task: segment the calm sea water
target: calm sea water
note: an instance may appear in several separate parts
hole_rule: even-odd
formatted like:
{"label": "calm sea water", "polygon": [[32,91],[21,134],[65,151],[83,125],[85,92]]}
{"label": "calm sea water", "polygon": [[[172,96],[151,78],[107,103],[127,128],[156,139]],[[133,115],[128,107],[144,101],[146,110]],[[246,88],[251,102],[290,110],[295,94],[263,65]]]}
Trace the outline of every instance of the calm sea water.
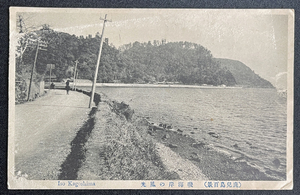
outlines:
{"label": "calm sea water", "polygon": [[[286,174],[286,145],[287,123],[287,112],[286,99],[278,96],[276,90],[272,89],[203,89],[178,88],[97,88],[97,90],[102,92],[112,99],[123,101],[131,106],[139,116],[148,117],[151,122],[172,124],[175,129],[180,129],[197,140],[205,142],[215,149],[226,154],[230,157],[239,161],[243,161],[265,173],[266,174],[279,180],[285,180]],[[212,132],[219,134],[218,138],[212,137],[209,133]]]}

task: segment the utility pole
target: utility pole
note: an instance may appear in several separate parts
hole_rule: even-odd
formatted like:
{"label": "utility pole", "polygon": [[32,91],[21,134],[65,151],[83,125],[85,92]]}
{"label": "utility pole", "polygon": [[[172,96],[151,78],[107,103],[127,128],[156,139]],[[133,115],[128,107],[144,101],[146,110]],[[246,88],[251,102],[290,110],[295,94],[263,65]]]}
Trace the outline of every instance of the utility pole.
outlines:
{"label": "utility pole", "polygon": [[31,89],[32,82],[34,70],[36,65],[37,56],[38,56],[39,45],[39,41],[38,40],[37,46],[35,58],[34,63],[32,68],[30,81],[29,88],[27,101],[29,101],[30,97]]}
{"label": "utility pole", "polygon": [[[32,68],[30,81],[29,88],[27,101],[29,101],[30,97],[32,83],[34,70],[36,65],[37,58],[39,49],[42,50],[46,50],[41,48],[40,49],[40,40],[37,40],[37,46],[35,58],[34,63]],[[46,44],[43,42],[41,42],[42,44],[42,46],[46,47]]]}
{"label": "utility pole", "polygon": [[23,20],[21,15],[19,15],[19,33],[23,33],[23,28],[22,24]]}
{"label": "utility pole", "polygon": [[75,79],[77,69],[77,65],[79,61],[77,60],[74,62],[76,63],[75,66],[74,74],[73,85],[73,90],[75,90],[75,81],[76,77]]}
{"label": "utility pole", "polygon": [[51,89],[51,75],[52,67],[52,63],[50,66],[50,76],[49,89]]}
{"label": "utility pole", "polygon": [[76,87],[78,76],[78,70],[76,73],[75,83],[75,87],[74,91],[76,91]]}
{"label": "utility pole", "polygon": [[104,33],[105,25],[106,21],[110,21],[106,19],[107,15],[106,13],[105,15],[105,19],[101,18],[99,19],[105,21],[103,22],[103,26],[102,33],[100,41],[100,45],[98,57],[96,68],[94,76],[94,82],[93,80],[92,90],[89,103],[89,108],[91,108],[91,104],[93,103],[95,90],[96,85],[97,77],[100,61],[102,49]]}
{"label": "utility pole", "polygon": [[47,71],[49,68],[50,76],[49,87],[49,91],[51,89],[51,85],[52,73],[52,69],[56,68],[55,67],[55,64],[47,64]]}

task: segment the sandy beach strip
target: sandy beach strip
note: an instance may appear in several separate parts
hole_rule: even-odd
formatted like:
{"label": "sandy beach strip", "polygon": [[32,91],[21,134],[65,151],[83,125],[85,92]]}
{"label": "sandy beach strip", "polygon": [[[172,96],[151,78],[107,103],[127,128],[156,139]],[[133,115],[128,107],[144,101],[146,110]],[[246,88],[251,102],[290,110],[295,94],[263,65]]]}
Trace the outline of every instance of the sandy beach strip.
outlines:
{"label": "sandy beach strip", "polygon": [[[226,89],[239,88],[243,88],[240,86],[222,86],[202,85],[193,85],[173,84],[167,84],[169,83],[161,84],[147,84],[129,83],[96,83],[96,87],[100,87],[125,88],[190,88],[209,89]],[[76,83],[76,88],[85,87],[92,87],[92,83],[90,82],[84,82],[82,83]],[[65,83],[63,82],[54,82],[55,86],[58,88],[63,88],[65,87]],[[73,87],[73,83],[71,81],[70,86]]]}

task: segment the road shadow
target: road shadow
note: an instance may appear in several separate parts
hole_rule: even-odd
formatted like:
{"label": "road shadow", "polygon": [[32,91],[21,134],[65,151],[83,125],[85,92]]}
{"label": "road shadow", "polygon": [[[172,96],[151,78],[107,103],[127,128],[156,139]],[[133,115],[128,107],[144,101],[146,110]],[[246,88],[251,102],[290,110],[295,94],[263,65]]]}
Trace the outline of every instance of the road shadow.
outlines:
{"label": "road shadow", "polygon": [[95,123],[95,114],[97,110],[97,107],[93,107],[89,114],[89,118],[77,133],[76,137],[75,137],[71,143],[71,151],[64,162],[63,163],[60,170],[61,172],[59,176],[58,177],[59,180],[76,180],[78,176],[78,171],[80,168],[84,159],[85,159],[85,155],[86,151],[85,152],[84,146],[88,139],[94,127]]}

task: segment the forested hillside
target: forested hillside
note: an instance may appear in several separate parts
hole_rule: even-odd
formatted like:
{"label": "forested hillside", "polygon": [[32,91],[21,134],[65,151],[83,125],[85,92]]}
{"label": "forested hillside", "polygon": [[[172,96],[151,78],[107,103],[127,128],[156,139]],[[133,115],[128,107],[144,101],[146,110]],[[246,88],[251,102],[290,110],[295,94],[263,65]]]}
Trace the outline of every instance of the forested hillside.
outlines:
{"label": "forested hillside", "polygon": [[222,69],[217,62],[213,60],[212,55],[209,50],[198,44],[187,42],[171,42],[169,43],[154,41],[153,44],[151,42],[143,43],[136,42],[132,44],[126,45],[121,50],[121,54],[125,68],[126,75],[123,76],[125,82],[153,82],[157,81],[178,82],[185,84],[205,84],[218,85],[222,84],[229,85],[234,85],[235,81],[231,73],[223,67]]}
{"label": "forested hillside", "polygon": [[[57,78],[59,80],[72,77],[74,68],[75,60],[79,60],[78,67],[79,78],[92,79],[94,74],[99,48],[100,38],[98,34],[94,37],[77,37],[74,35],[70,35],[66,33],[58,32],[48,29],[43,29],[35,32],[32,36],[37,39],[38,38],[48,43],[47,51],[39,50],[36,65],[36,71],[38,76],[43,77],[47,72],[47,64],[55,64],[55,68],[52,72]],[[108,82],[113,79],[114,73],[116,69],[116,62],[118,61],[117,54],[119,53],[117,49],[104,44],[103,46],[101,64],[99,71],[99,77],[101,82]],[[26,72],[30,71],[36,54],[36,47],[28,47],[24,53],[21,61],[18,59],[16,60],[17,64],[16,68],[17,74],[26,71]]]}
{"label": "forested hillside", "polygon": [[[232,86],[240,83],[241,76],[233,73],[238,73],[230,66],[220,65],[220,60],[215,60],[209,50],[198,44],[187,42],[167,42],[164,40],[144,43],[136,42],[124,45],[117,49],[117,48],[110,44],[108,39],[105,39],[102,52],[97,82],[104,82],[143,83],[170,82],[175,82],[185,84],[194,84],[223,85]],[[90,35],[86,37],[81,36],[79,37],[65,33],[53,31],[45,24],[42,29],[34,32],[29,36],[33,39],[39,39],[48,42],[47,51],[39,51],[36,66],[37,77],[43,79],[44,75],[48,74],[47,64],[55,64],[55,68],[52,72],[59,81],[65,78],[72,78],[75,60],[79,61],[77,69],[79,74],[78,78],[92,80],[98,55],[100,42],[100,36],[98,32],[95,36]],[[36,52],[36,47],[27,47],[22,58],[16,60],[17,64],[16,69],[17,75],[21,76],[28,75],[33,64]],[[253,86],[251,82],[247,84]]]}
{"label": "forested hillside", "polygon": [[237,85],[243,86],[246,87],[252,87],[269,88],[273,88],[274,86],[268,81],[262,78],[258,75],[254,73],[255,72],[241,62],[239,61],[228,59],[223,59],[219,58],[215,60],[218,61],[223,68],[226,68],[231,72],[235,79]]}

